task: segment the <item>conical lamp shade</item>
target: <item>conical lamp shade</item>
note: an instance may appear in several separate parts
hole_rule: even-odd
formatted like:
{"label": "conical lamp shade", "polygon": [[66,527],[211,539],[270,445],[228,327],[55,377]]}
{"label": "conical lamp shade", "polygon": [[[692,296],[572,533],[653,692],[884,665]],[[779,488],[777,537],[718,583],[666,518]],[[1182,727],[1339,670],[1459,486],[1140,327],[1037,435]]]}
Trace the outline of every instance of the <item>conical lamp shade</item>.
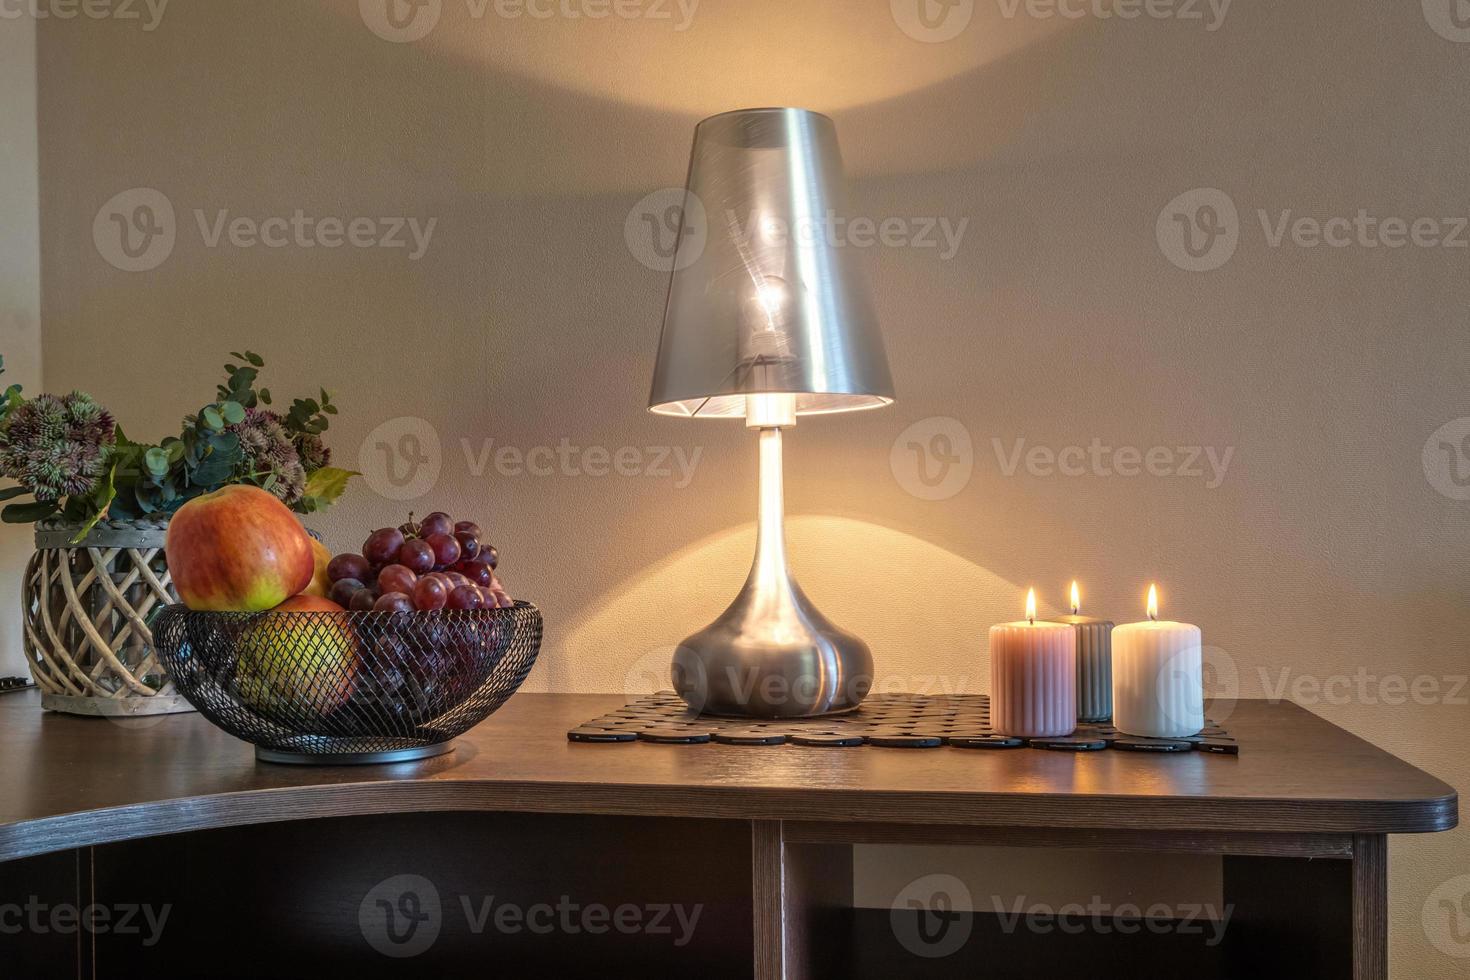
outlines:
{"label": "conical lamp shade", "polygon": [[877,408],[893,401],[893,388],[882,339],[859,263],[860,251],[845,241],[846,222],[851,220],[834,123],[827,116],[800,109],[776,108],[732,111],[703,120],[695,132],[684,210],[650,400],[653,412],[686,417],[742,417],[750,394],[794,393],[797,415]]}

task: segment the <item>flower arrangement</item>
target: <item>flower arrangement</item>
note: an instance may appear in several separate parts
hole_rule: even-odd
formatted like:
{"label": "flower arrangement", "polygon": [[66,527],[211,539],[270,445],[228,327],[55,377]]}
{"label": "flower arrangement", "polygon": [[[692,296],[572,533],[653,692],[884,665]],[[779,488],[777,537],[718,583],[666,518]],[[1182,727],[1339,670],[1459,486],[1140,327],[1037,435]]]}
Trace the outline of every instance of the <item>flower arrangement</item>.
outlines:
{"label": "flower arrangement", "polygon": [[[230,484],[251,484],[271,492],[298,513],[311,513],[329,506],[343,493],[354,472],[331,466],[331,453],[321,438],[337,408],[324,388],[317,398],[296,398],[284,414],[273,410],[270,389],[256,386],[265,361],[255,352],[232,353],[214,401],[184,419],[181,433],[155,445],[130,441],[110,413],[84,392],[24,398],[19,385],[10,385],[0,397],[0,474],[19,484],[0,491],[0,500],[11,501],[0,512],[5,523],[29,523],[56,515],[80,526],[77,542],[103,517],[126,519],[171,513],[188,500]],[[29,494],[34,500],[15,501]]]}

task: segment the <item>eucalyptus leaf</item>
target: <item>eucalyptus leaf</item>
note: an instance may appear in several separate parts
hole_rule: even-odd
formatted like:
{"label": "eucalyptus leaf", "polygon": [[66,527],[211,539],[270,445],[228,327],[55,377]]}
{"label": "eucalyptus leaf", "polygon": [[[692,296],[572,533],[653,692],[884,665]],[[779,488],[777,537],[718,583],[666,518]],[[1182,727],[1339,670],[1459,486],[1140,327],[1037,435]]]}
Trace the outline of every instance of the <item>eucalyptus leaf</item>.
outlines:
{"label": "eucalyptus leaf", "polygon": [[35,501],[27,503],[8,504],[0,512],[0,519],[7,523],[25,524],[32,523],[50,516],[58,511],[58,504],[54,501]]}
{"label": "eucalyptus leaf", "polygon": [[158,477],[166,474],[170,462],[168,452],[158,447],[151,447],[144,454],[144,464],[151,475]]}
{"label": "eucalyptus leaf", "polygon": [[225,424],[224,419],[220,411],[214,405],[204,408],[201,414],[201,419],[209,429],[216,430],[224,429]]}
{"label": "eucalyptus leaf", "polygon": [[226,401],[220,405],[222,415],[226,423],[232,425],[242,422],[246,416],[246,411],[238,402],[230,401]]}
{"label": "eucalyptus leaf", "polygon": [[25,486],[17,486],[0,490],[0,501],[10,500],[26,494],[30,492]]}

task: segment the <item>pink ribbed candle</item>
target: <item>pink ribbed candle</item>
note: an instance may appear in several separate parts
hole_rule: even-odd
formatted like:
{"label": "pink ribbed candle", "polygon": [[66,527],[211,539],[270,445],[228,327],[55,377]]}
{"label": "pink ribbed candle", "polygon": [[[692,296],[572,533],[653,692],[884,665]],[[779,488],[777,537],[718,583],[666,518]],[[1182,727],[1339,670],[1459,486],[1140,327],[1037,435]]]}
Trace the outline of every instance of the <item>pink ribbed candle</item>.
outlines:
{"label": "pink ribbed candle", "polygon": [[994,730],[1001,734],[1030,737],[1056,737],[1073,734],[1077,720],[1076,638],[1074,628],[1066,624],[1029,620],[991,626],[989,633],[989,646],[991,662],[991,719]]}

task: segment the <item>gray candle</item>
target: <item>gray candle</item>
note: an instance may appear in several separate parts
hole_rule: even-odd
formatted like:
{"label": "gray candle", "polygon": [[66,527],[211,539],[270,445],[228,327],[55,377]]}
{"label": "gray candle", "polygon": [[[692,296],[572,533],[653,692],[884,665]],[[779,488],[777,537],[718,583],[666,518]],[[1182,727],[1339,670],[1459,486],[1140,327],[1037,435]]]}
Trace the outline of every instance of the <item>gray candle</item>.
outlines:
{"label": "gray candle", "polygon": [[1072,625],[1076,636],[1077,692],[1078,720],[1082,722],[1100,722],[1110,718],[1113,710],[1112,689],[1111,633],[1115,624],[1110,620],[1080,615],[1080,598],[1078,586],[1072,583],[1071,601],[1072,615],[1053,617],[1053,621]]}

